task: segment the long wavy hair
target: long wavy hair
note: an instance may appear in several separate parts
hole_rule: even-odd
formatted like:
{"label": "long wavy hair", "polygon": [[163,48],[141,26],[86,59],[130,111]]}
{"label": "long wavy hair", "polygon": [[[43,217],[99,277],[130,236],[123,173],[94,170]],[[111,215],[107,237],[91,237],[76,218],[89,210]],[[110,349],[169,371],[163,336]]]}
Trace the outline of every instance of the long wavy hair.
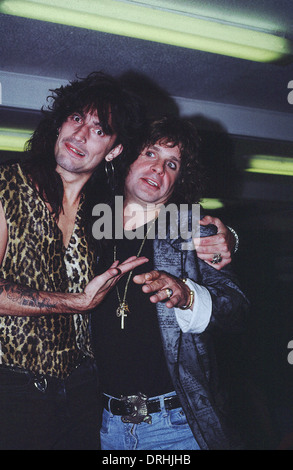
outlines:
{"label": "long wavy hair", "polygon": [[[84,113],[97,111],[103,131],[110,136],[114,132],[117,136],[114,146],[121,142],[123,146],[123,151],[119,158],[136,153],[141,131],[144,127],[145,119],[145,111],[141,101],[135,96],[123,88],[119,80],[100,72],[93,72],[85,78],[76,79],[67,85],[50,91],[52,93],[48,98],[49,104],[46,109],[42,109],[43,117],[25,148],[25,152],[28,157],[24,164],[24,168],[43,200],[50,204],[54,216],[57,220],[61,212],[64,192],[62,180],[56,171],[56,163],[54,150],[60,126],[74,113]],[[102,197],[105,180],[104,165],[100,164],[83,189],[86,197],[85,214],[90,218],[90,210],[95,201]]]}
{"label": "long wavy hair", "polygon": [[189,204],[198,203],[203,196],[207,181],[204,167],[200,159],[200,146],[201,140],[196,128],[189,120],[182,118],[173,116],[171,117],[165,117],[157,121],[151,122],[144,132],[139,150],[136,156],[129,154],[124,160],[120,162],[118,174],[120,182],[119,189],[119,193],[123,195],[124,189],[124,182],[132,164],[142,150],[155,144],[166,145],[173,147],[178,146],[181,154],[181,163],[179,175],[176,181],[172,195],[168,202],[178,204],[188,203]]}

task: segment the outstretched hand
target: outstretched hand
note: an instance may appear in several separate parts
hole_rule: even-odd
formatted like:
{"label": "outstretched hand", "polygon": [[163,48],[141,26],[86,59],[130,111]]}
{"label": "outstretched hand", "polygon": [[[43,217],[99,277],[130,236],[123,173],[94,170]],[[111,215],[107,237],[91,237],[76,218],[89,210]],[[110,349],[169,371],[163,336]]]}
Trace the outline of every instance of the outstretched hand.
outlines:
{"label": "outstretched hand", "polygon": [[165,305],[169,308],[176,307],[182,307],[189,303],[189,295],[190,290],[182,280],[163,271],[152,270],[152,271],[134,276],[133,281],[137,284],[141,284],[143,292],[151,294],[154,293],[149,300],[153,303],[157,303],[162,301],[166,301]]}
{"label": "outstretched hand", "polygon": [[100,275],[95,277],[86,287],[82,295],[83,295],[84,309],[85,311],[93,309],[99,305],[112,288],[115,286],[122,276],[139,266],[149,261],[146,257],[142,257],[138,258],[136,256],[132,256],[123,262],[115,261],[104,273]]}
{"label": "outstretched hand", "polygon": [[[218,270],[231,263],[236,240],[230,230],[218,218],[209,216],[206,216],[200,220],[200,225],[207,225],[212,224],[216,226],[218,230],[217,234],[212,236],[196,238],[193,239],[198,258],[199,258]],[[215,264],[212,263],[213,257],[218,254],[221,255],[221,261]]]}

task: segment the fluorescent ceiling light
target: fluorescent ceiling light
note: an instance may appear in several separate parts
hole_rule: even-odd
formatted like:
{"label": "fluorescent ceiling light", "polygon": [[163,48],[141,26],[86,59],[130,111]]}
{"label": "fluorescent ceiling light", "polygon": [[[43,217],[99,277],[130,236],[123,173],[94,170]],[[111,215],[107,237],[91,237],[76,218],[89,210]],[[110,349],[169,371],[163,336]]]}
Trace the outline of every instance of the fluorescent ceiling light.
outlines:
{"label": "fluorescent ceiling light", "polygon": [[240,58],[260,62],[280,62],[288,59],[292,54],[292,44],[284,38],[269,33],[247,28],[247,26],[240,27],[207,19],[196,18],[194,14],[190,15],[180,12],[165,11],[153,7],[113,0],[70,0],[70,2],[63,2],[60,8],[60,0],[1,0],[0,5],[0,13],[19,16],[83,28],[162,43]]}
{"label": "fluorescent ceiling light", "polygon": [[25,143],[29,140],[33,132],[28,130],[21,130],[5,128],[0,128],[0,150],[4,151],[23,152]]}
{"label": "fluorescent ceiling light", "polygon": [[200,201],[201,206],[206,210],[219,209],[224,207],[224,203],[219,199],[209,198],[205,198]]}
{"label": "fluorescent ceiling light", "polygon": [[258,173],[268,174],[281,175],[293,176],[293,159],[284,157],[263,155],[254,155],[249,157],[245,171],[249,172]]}

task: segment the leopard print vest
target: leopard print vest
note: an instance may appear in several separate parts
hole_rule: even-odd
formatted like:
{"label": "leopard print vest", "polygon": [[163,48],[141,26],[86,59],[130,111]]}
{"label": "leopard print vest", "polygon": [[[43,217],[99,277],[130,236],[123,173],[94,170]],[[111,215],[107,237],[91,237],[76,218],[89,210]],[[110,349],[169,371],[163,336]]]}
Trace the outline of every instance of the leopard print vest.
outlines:
{"label": "leopard print vest", "polygon": [[[82,198],[77,214],[75,225],[68,247],[64,247],[61,232],[46,205],[31,185],[19,164],[8,164],[0,167],[0,199],[3,206],[8,228],[8,245],[0,271],[0,276],[4,279],[42,291],[53,292],[81,292],[94,274],[95,254],[90,247],[80,222],[84,203]],[[90,345],[89,315],[48,315],[36,317],[0,316],[1,365],[19,368],[38,374],[48,375],[59,378],[66,378],[79,363],[84,355],[93,357]]]}

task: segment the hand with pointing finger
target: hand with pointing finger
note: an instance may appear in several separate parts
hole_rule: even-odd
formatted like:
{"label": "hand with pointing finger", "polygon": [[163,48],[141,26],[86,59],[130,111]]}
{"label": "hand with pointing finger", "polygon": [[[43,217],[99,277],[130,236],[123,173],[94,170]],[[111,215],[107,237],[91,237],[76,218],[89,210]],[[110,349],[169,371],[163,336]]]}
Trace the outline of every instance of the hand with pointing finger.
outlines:
{"label": "hand with pointing finger", "polygon": [[149,261],[146,257],[140,257],[132,256],[123,262],[115,261],[110,267],[110,268],[100,275],[95,277],[92,281],[90,281],[84,290],[83,294],[79,294],[83,297],[83,310],[86,311],[94,309],[105,297],[111,289],[115,286],[122,276],[131,271],[137,267]]}
{"label": "hand with pointing finger", "polygon": [[181,308],[186,306],[190,301],[190,290],[186,284],[182,280],[163,271],[152,270],[154,271],[134,276],[133,281],[137,284],[141,284],[143,292],[151,294],[150,302],[155,303],[164,301],[166,306],[170,308],[176,307]]}

